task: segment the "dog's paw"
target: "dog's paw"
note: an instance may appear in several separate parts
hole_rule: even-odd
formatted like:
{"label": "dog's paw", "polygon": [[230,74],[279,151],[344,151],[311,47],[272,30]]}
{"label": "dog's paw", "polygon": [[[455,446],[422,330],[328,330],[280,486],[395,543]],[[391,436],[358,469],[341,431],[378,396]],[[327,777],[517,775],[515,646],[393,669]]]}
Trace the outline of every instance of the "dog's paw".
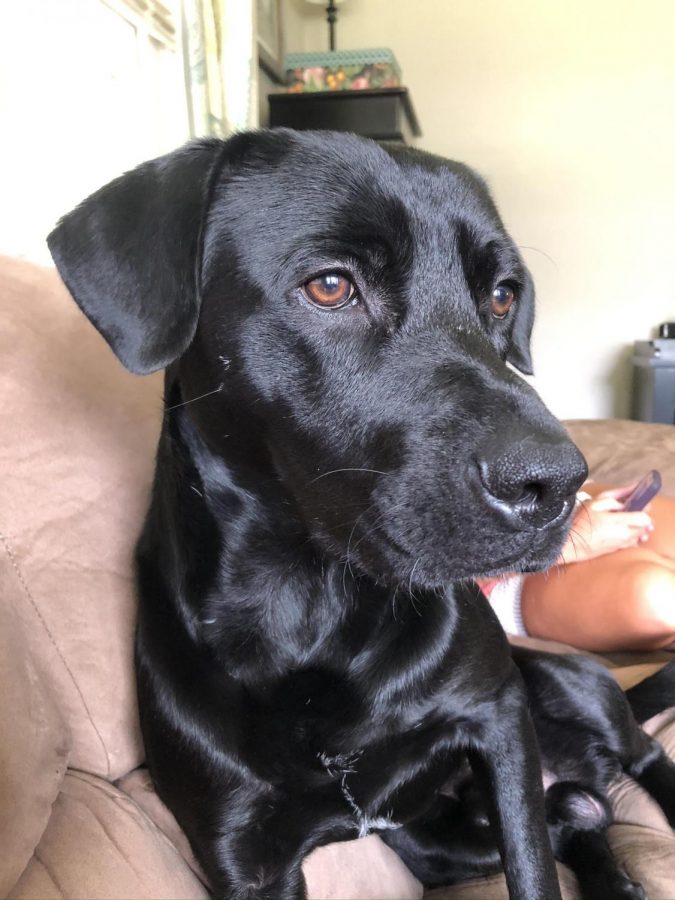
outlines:
{"label": "dog's paw", "polygon": [[607,897],[613,900],[647,900],[647,895],[641,883],[633,880],[624,872],[618,872],[616,879],[612,879],[613,883],[608,886]]}

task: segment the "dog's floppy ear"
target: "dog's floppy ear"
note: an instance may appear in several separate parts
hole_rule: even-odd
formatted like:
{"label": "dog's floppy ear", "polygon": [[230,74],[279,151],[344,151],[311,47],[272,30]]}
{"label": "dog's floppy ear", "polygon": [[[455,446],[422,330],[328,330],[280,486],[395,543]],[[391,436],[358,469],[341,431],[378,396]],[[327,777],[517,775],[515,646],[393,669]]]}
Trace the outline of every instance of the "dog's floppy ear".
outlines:
{"label": "dog's floppy ear", "polygon": [[189,144],[173,153],[143,164],[100,189],[63,218],[48,237],[48,245],[59,272],[78,305],[104,337],[123,364],[134,373],[145,374],[160,369],[180,356],[194,337],[199,311],[199,278],[202,225],[207,208],[212,175],[222,154],[223,143],[214,139]]}
{"label": "dog's floppy ear", "polygon": [[505,359],[525,375],[534,375],[530,346],[531,338],[534,321],[534,290],[532,285],[528,283],[518,304],[517,316],[510,337],[510,345]]}

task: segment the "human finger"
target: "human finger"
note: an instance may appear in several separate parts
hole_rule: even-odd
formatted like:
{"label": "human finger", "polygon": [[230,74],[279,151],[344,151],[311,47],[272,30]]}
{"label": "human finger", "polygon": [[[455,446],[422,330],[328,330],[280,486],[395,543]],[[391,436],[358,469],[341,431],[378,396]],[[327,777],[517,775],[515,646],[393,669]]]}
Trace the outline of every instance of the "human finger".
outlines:
{"label": "human finger", "polygon": [[639,481],[635,481],[630,484],[609,489],[604,490],[596,495],[596,499],[601,499],[612,498],[617,500],[622,503],[632,492],[638,485]]}
{"label": "human finger", "polygon": [[592,512],[619,512],[623,511],[623,504],[614,498],[612,497],[598,497],[588,503],[587,506]]}

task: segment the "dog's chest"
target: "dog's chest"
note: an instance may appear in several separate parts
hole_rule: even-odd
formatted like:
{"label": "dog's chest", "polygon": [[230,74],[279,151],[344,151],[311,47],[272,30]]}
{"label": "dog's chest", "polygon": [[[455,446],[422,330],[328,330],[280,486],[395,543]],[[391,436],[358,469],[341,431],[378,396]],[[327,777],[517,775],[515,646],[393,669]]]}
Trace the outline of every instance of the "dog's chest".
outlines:
{"label": "dog's chest", "polygon": [[291,779],[295,790],[317,792],[317,802],[326,795],[339,815],[349,817],[358,836],[397,827],[426,805],[447,776],[448,754],[464,726],[461,714],[453,720],[452,706],[445,692],[415,692],[415,700],[403,705],[400,700],[384,706],[345,673],[310,668],[295,671],[264,692],[265,700],[255,703],[247,720],[248,748],[257,758],[257,770],[280,787]]}
{"label": "dog's chest", "polygon": [[364,837],[374,831],[393,829],[400,827],[401,823],[395,820],[393,808],[384,809],[385,804],[380,804],[380,809],[373,810],[370,803],[366,802],[362,799],[357,800],[350,784],[350,777],[358,773],[362,754],[361,750],[354,753],[331,756],[325,753],[319,753],[319,761],[331,779],[334,780],[344,800],[346,807],[354,818],[355,825],[358,830],[358,837]]}
{"label": "dog's chest", "polygon": [[428,727],[422,730],[402,731],[374,740],[351,752],[336,753],[320,752],[317,759],[339,796],[345,812],[352,817],[359,836],[363,837],[371,832],[397,828],[426,806],[447,777],[451,746],[453,742],[452,728]]}

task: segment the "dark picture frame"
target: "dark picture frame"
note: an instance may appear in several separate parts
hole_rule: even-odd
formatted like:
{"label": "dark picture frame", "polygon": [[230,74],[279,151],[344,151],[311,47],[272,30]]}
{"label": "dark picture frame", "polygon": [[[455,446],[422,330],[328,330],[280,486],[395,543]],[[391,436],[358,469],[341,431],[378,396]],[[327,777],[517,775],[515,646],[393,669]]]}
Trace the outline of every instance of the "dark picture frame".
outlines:
{"label": "dark picture frame", "polygon": [[257,22],[257,45],[259,66],[275,84],[284,84],[286,80],[284,68],[284,54],[281,12],[281,0],[256,0]]}

